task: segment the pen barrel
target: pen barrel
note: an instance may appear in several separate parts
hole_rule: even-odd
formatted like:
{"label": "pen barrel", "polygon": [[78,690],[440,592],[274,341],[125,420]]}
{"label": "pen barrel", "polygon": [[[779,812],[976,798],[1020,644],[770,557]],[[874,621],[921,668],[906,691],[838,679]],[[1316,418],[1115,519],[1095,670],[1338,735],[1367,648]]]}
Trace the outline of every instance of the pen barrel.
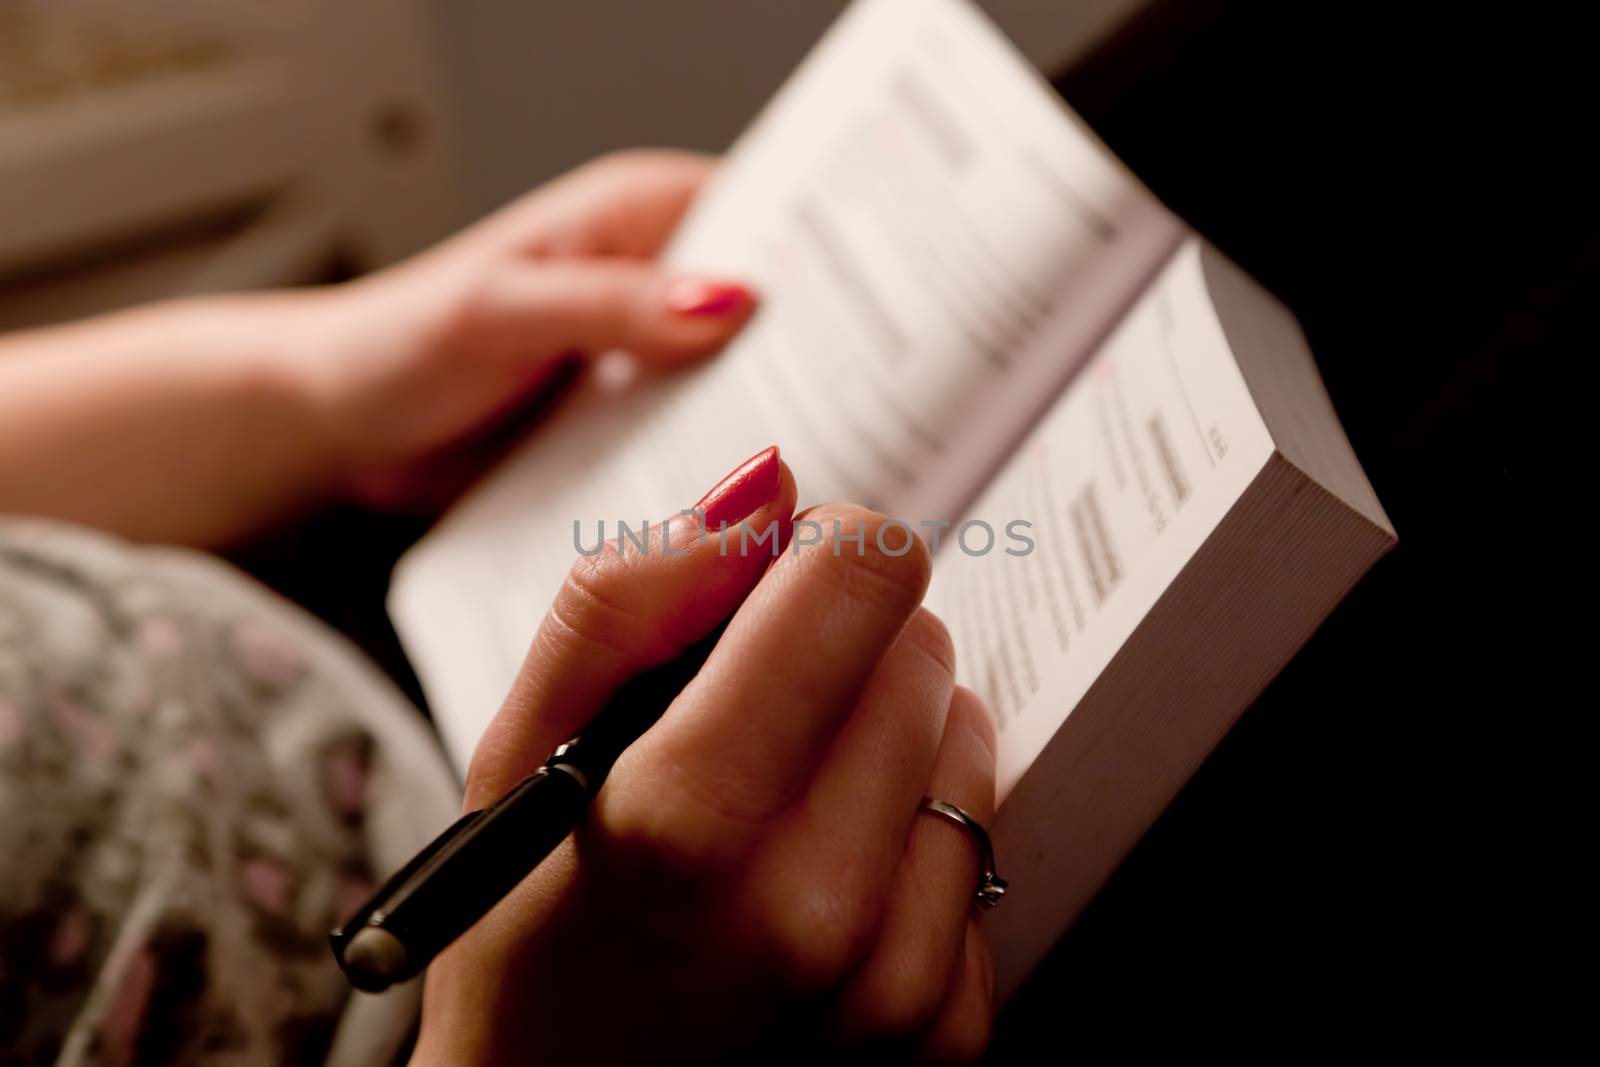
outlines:
{"label": "pen barrel", "polygon": [[542,768],[449,841],[432,862],[426,877],[415,879],[403,897],[391,901],[377,925],[395,936],[405,948],[406,965],[393,981],[403,981],[421,972],[431,960],[471,927],[549,855],[581,822],[591,797],[583,782],[561,771]]}
{"label": "pen barrel", "polygon": [[582,822],[590,799],[599,792],[619,755],[653,725],[705,662],[725,628],[725,622],[676,659],[646,671],[625,683],[576,738],[561,746],[546,763],[490,808],[467,814],[402,868],[346,923],[329,936],[336,957],[354,987],[374,993],[416,976],[440,953],[506,896]]}

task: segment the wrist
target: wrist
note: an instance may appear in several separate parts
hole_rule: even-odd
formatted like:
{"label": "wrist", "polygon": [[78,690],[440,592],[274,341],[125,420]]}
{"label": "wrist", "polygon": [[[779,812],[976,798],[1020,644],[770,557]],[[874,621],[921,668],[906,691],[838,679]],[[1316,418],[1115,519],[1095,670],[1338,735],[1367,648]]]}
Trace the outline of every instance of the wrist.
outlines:
{"label": "wrist", "polygon": [[[239,385],[277,410],[295,443],[293,450],[306,498],[313,500],[341,497],[354,463],[346,414],[348,387],[343,381],[342,351],[347,345],[339,289],[315,288],[220,299],[215,309],[219,332],[226,331],[241,354]],[[239,346],[240,336],[254,340]]]}
{"label": "wrist", "polygon": [[357,282],[252,297],[256,317],[270,300],[269,330],[261,328],[259,317],[252,319],[263,343],[253,353],[250,371],[257,387],[277,396],[302,443],[311,491],[326,500],[351,497],[353,484],[381,458],[381,446],[393,437],[382,424],[381,368],[385,354],[393,356],[396,338],[381,329],[381,317],[374,317],[374,296],[365,282]]}

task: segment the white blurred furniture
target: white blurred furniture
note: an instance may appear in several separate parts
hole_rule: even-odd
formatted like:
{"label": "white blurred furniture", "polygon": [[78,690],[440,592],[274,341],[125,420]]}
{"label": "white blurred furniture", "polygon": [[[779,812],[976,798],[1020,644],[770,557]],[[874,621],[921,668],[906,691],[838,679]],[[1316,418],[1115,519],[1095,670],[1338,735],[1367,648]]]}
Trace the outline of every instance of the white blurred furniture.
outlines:
{"label": "white blurred furniture", "polygon": [[146,0],[134,5],[121,0],[7,0],[0,8],[0,329],[37,324],[175,294],[287,285],[381,265],[432,242],[462,221],[453,138],[425,0]]}

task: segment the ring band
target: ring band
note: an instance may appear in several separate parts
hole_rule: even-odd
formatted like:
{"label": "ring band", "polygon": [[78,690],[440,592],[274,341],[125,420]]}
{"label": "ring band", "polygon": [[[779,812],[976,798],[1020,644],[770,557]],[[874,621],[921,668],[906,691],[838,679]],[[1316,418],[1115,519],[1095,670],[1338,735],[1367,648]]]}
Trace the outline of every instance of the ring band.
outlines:
{"label": "ring band", "polygon": [[924,796],[919,807],[920,811],[940,816],[967,831],[977,844],[980,855],[980,876],[975,895],[979,904],[986,908],[994,908],[1007,891],[1008,882],[997,875],[994,853],[991,840],[985,828],[960,807],[937,799]]}

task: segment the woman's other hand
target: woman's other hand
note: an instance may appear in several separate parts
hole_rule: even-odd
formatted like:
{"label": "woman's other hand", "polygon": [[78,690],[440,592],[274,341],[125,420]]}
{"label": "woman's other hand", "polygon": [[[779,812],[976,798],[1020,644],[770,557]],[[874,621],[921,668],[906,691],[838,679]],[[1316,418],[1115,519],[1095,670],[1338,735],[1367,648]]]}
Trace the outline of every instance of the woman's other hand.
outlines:
{"label": "woman's other hand", "polygon": [[571,358],[623,348],[648,367],[671,368],[696,361],[724,347],[754,313],[756,296],[738,280],[672,273],[653,261],[715,165],[713,158],[684,152],[633,151],[600,158],[540,188],[436,248],[370,278],[329,291],[313,321],[319,325],[302,357],[346,489],[364,501],[382,506],[437,505],[456,493],[501,444],[492,431],[525,407]]}
{"label": "woman's other hand", "polygon": [[[993,813],[994,735],[988,712],[973,694],[954,685],[952,644],[943,624],[919,605],[929,576],[930,554],[908,529],[858,508],[828,505],[793,519],[800,547],[774,559],[770,540],[741,554],[735,533],[725,553],[685,518],[672,523],[670,556],[658,536],[648,553],[612,551],[577,563],[535,639],[513,690],[477,749],[467,784],[467,809],[491,804],[596,712],[625,679],[680,652],[738,609],[707,664],[657,724],[620,759],[580,830],[432,966],[428,976],[418,1063],[519,1062],[574,1053],[591,1062],[626,1062],[624,1055],[717,1062],[742,1047],[778,1059],[846,1044],[943,1060],[970,1060],[982,1052],[991,1023],[994,967],[972,914],[979,856],[961,829],[917,812],[924,794],[949,800],[985,821]],[[703,503],[712,529],[723,519],[787,538],[796,489],[773,449],[745,467],[742,491]]]}
{"label": "woman's other hand", "polygon": [[0,510],[61,518],[137,539],[214,547],[235,544],[330,499],[434,511],[462,489],[513,438],[521,414],[569,356],[626,348],[648,366],[677,366],[717,351],[750,319],[755,297],[735,281],[670,275],[652,261],[714,165],[708,158],[681,153],[635,152],[598,160],[543,188],[425,254],[367,279],[337,287],[181,300],[0,338]]}

